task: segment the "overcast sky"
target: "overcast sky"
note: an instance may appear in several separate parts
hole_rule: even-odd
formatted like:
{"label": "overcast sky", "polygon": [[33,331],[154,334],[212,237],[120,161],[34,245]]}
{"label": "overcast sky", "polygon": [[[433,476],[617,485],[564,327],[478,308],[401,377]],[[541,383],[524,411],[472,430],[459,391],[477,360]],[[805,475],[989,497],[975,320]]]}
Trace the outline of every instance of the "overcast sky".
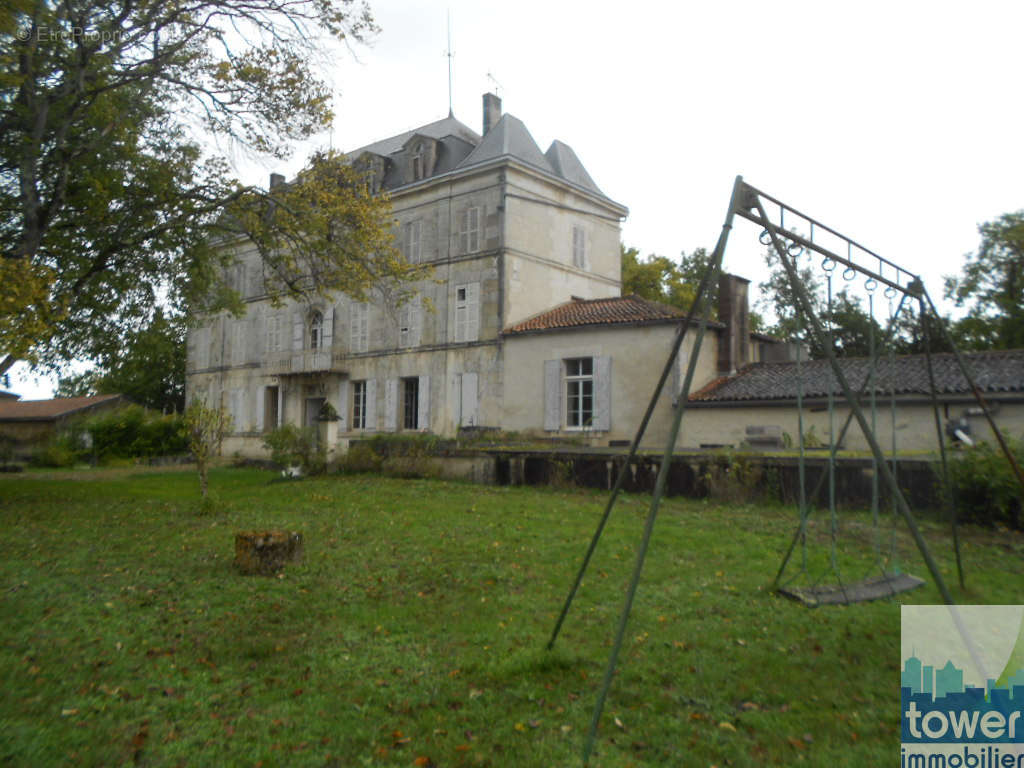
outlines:
{"label": "overcast sky", "polygon": [[[622,228],[624,244],[671,257],[716,243],[736,175],[920,274],[935,300],[942,294],[942,275],[958,273],[964,254],[978,246],[977,224],[1024,207],[1024,99],[1020,98],[1024,56],[1024,2],[743,2],[619,3],[600,10],[596,3],[455,1],[449,4],[425,2],[371,3],[382,30],[373,43],[338,55],[332,76],[337,91],[334,133],[313,143],[348,150],[446,116],[448,109],[446,11],[450,9],[454,63],[454,113],[479,133],[482,94],[498,83],[504,110],[522,119],[543,151],[556,137],[572,146],[601,190],[631,210]],[[762,249],[752,224],[737,222],[726,256],[726,269],[756,282],[763,277]],[[272,169],[293,177],[311,149],[304,146],[289,163],[266,168],[251,164],[238,169],[247,182],[263,182]]]}

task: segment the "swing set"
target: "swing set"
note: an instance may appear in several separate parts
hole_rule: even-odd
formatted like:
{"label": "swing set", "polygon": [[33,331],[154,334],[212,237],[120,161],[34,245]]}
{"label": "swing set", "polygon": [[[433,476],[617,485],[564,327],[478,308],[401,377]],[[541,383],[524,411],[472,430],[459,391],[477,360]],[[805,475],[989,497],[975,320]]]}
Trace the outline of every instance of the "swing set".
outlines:
{"label": "swing set", "polygon": [[[717,283],[728,238],[736,216],[759,226],[761,243],[774,249],[796,302],[799,322],[795,368],[797,378],[799,522],[773,582],[774,589],[809,606],[852,603],[890,597],[922,585],[925,581],[901,571],[895,549],[895,525],[902,517],[945,604],[955,604],[899,486],[896,435],[896,367],[892,342],[898,318],[909,301],[918,304],[940,461],[943,495],[949,516],[960,585],[964,585],[956,518],[949,496],[948,466],[929,341],[931,326],[940,330],[1005,456],[1024,489],[1024,474],[995,424],[990,409],[919,277],[831,228],[736,178],[722,231],[699,283],[693,305],[678,327],[666,361],[577,574],[546,646],[552,650],[632,464],[661,394],[677,360],[686,333],[697,318],[697,334],[671,424],[634,565],[584,747],[583,764],[588,764],[624,636],[687,404],[700,351],[710,318],[712,286]],[[836,501],[836,463],[838,447],[855,419],[871,451],[873,559],[868,574],[846,581],[839,560],[839,524]],[[832,320],[834,282],[839,275],[848,284],[863,277],[870,318],[868,371],[855,390],[835,353]],[[822,350],[830,372],[827,396],[829,446],[826,466],[813,490],[807,494],[807,467],[803,409],[805,363],[802,350],[808,340]],[[829,538],[828,564],[815,574],[809,563],[807,539],[813,508],[827,482]],[[826,281],[826,314],[820,317],[800,276],[800,259],[819,260]],[[888,303],[888,322],[881,339],[875,339],[875,296],[879,289]],[[883,491],[888,495],[891,532],[888,551],[883,551],[880,531]],[[880,411],[886,407],[892,438],[888,457],[877,438]],[[837,399],[849,409],[843,425],[836,430]],[[881,351],[888,349],[888,366],[880,366]],[[791,562],[799,547],[800,556],[790,575]]]}

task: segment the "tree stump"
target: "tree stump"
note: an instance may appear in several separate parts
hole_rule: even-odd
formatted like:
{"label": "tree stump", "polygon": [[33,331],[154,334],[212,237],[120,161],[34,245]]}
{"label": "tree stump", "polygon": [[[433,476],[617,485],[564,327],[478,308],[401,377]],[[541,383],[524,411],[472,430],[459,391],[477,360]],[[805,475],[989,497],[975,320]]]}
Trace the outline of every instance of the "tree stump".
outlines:
{"label": "tree stump", "polygon": [[303,538],[301,533],[278,530],[239,531],[235,536],[235,566],[245,575],[274,575],[280,572],[286,563],[301,561],[303,554]]}

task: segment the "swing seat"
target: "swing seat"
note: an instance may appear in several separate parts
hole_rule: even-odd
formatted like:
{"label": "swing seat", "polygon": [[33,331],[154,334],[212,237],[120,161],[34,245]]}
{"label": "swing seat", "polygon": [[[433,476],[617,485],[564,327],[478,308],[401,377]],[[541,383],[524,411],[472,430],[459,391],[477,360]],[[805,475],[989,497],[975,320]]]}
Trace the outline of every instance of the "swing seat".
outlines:
{"label": "swing seat", "polygon": [[889,573],[882,577],[862,580],[842,585],[829,585],[809,587],[786,586],[777,590],[782,594],[810,606],[864,602],[885,598],[920,587],[925,583],[922,579],[903,573]]}

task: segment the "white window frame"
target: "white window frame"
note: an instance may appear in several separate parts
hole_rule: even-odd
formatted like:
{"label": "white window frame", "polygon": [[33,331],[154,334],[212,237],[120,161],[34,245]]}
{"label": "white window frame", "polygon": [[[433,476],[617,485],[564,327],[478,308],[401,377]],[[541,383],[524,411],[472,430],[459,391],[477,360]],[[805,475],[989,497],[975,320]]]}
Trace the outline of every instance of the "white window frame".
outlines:
{"label": "white window frame", "polygon": [[412,263],[419,263],[422,258],[422,222],[418,218],[417,220],[406,222],[403,227],[403,236],[405,257],[407,262]]}
{"label": "white window frame", "polygon": [[314,310],[310,317],[309,326],[309,349],[316,350],[323,348],[323,341],[324,319],[323,314],[318,310]]}
{"label": "white window frame", "polygon": [[350,306],[350,352],[359,353],[368,351],[369,327],[368,319],[369,315],[369,307],[368,303],[354,302]]}
{"label": "white window frame", "polygon": [[[563,361],[564,369],[564,385],[563,394],[565,406],[565,429],[570,430],[587,430],[593,428],[596,412],[595,361],[593,357],[568,358]],[[589,398],[590,406],[588,411],[584,409],[583,402],[585,398]],[[584,372],[585,364],[589,367],[589,372]]]}
{"label": "white window frame", "polygon": [[581,226],[575,224],[572,228],[572,262],[574,267],[581,269],[586,269],[587,264],[586,255],[586,230]]}
{"label": "white window frame", "polygon": [[470,342],[479,340],[479,283],[468,283],[455,286],[454,319],[454,342]]}
{"label": "white window frame", "polygon": [[471,206],[464,210],[461,217],[459,237],[461,254],[471,253],[479,250],[481,241],[480,233],[481,227],[480,221],[482,217],[482,211],[480,206]]}
{"label": "white window frame", "polygon": [[352,381],[352,430],[366,430],[367,388],[367,382],[363,380]]}

